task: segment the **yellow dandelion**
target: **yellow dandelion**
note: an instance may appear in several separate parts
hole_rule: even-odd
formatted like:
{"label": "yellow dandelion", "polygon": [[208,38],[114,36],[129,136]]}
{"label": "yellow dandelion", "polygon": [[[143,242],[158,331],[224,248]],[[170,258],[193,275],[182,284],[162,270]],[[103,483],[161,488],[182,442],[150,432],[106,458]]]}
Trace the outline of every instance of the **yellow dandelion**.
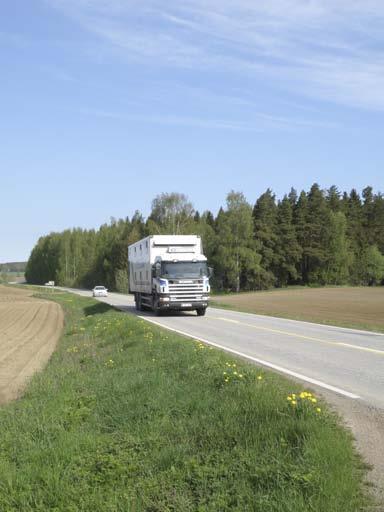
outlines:
{"label": "yellow dandelion", "polygon": [[262,376],[260,375],[258,375],[257,378],[257,380],[262,380]]}
{"label": "yellow dandelion", "polygon": [[317,407],[316,410],[319,414],[321,412],[321,408],[319,407]]}

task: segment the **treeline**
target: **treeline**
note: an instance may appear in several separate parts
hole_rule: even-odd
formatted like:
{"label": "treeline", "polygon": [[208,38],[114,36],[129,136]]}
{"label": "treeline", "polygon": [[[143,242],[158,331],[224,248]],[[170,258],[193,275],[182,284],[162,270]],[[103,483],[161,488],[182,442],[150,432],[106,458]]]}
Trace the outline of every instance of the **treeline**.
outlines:
{"label": "treeline", "polygon": [[27,262],[9,262],[1,264],[0,265],[0,272],[16,272],[20,273],[25,271],[26,265]]}
{"label": "treeline", "polygon": [[88,288],[101,283],[112,290],[128,291],[127,245],[151,234],[198,234],[202,236],[205,253],[214,269],[214,285],[217,290],[253,290],[297,284],[310,285],[378,285],[384,283],[384,196],[380,193],[374,193],[372,187],[366,187],[361,195],[354,189],[349,193],[340,193],[335,186],[323,191],[315,183],[308,192],[303,191],[299,194],[293,189],[279,201],[269,188],[258,198],[252,207],[241,192],[229,192],[225,208],[221,208],[216,216],[208,210],[200,214],[183,194],[174,193],[158,195],[153,201],[151,215],[146,219],[137,211],[132,218],[115,219],[96,230],[71,229],[41,237],[32,251],[26,270],[26,278],[29,283],[40,284],[52,280],[61,285]]}

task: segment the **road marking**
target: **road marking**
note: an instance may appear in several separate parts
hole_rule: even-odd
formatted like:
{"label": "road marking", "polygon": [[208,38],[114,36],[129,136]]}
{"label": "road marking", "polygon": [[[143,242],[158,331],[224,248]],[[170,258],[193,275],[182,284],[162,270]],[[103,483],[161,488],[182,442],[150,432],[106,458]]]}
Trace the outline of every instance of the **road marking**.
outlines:
{"label": "road marking", "polygon": [[251,324],[245,322],[241,322],[237,320],[230,319],[223,317],[217,317],[211,316],[206,319],[212,319],[221,320],[227,322],[239,324],[256,329],[292,337],[297,338],[313,341],[326,344],[344,346],[348,348],[375,353],[380,355],[384,355],[384,351],[367,347],[340,342],[318,338],[308,336],[281,330],[264,327]]}
{"label": "road marking", "polygon": [[338,342],[337,344],[351,348],[359,350],[367,351],[375,353],[382,355],[384,355],[384,351],[382,350],[365,347],[357,345],[347,344],[349,343]]}
{"label": "road marking", "polygon": [[352,399],[359,399],[360,396],[350,392],[304,375],[282,367],[261,359],[249,355],[219,344],[177,329],[172,328],[165,325],[146,316],[138,316],[139,318],[166,329],[177,333],[192,339],[194,339],[223,350],[252,361],[264,366],[272,369],[284,374],[294,377],[298,379],[334,392]]}

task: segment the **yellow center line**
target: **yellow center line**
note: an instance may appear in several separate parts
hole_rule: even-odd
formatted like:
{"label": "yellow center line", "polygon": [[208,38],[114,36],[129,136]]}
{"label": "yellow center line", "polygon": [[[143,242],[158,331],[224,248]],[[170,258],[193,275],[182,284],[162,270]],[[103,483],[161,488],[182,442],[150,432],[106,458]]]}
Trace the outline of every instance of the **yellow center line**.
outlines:
{"label": "yellow center line", "polygon": [[353,348],[359,350],[370,351],[368,352],[376,353],[382,355],[384,355],[384,351],[377,349],[370,348],[357,345],[348,344],[348,343],[339,342],[336,344],[340,345],[345,346],[349,348]]}
{"label": "yellow center line", "polygon": [[375,353],[380,355],[384,355],[384,351],[367,347],[329,340],[325,340],[320,338],[312,337],[292,332],[275,329],[259,326],[252,324],[222,317],[206,317],[209,319],[214,319],[223,321],[231,323],[239,324],[256,329],[265,331],[277,334],[281,334],[289,337],[298,338],[320,343],[343,346],[348,348]]}

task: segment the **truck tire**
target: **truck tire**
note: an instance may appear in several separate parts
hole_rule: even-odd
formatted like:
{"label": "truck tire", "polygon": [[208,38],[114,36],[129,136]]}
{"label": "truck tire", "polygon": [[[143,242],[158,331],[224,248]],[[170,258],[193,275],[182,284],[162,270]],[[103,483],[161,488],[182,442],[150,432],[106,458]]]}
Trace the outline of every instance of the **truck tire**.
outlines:
{"label": "truck tire", "polygon": [[138,311],[142,311],[141,295],[140,293],[136,293],[135,296],[135,302],[136,310]]}
{"label": "truck tire", "polygon": [[198,308],[196,311],[198,316],[204,316],[206,313],[206,308]]}
{"label": "truck tire", "polygon": [[162,311],[159,307],[158,303],[158,299],[154,298],[153,300],[153,304],[152,309],[155,315],[157,316],[161,316],[162,312]]}

